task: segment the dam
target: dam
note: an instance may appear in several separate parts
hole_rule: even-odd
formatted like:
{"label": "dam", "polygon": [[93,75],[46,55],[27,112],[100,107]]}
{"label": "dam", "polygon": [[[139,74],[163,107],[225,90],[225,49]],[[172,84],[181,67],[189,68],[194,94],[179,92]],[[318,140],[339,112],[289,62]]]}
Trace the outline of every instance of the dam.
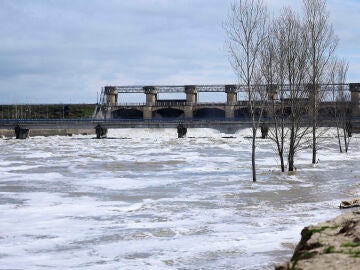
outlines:
{"label": "dam", "polygon": [[[231,133],[242,128],[249,127],[251,123],[247,87],[243,85],[229,84],[231,85],[195,85],[173,86],[106,86],[102,88],[99,102],[95,106],[92,117],[81,119],[65,118],[64,116],[57,119],[41,119],[12,117],[0,120],[0,128],[14,130],[17,138],[27,138],[29,130],[42,129],[94,129],[98,138],[106,137],[107,129],[112,128],[176,128],[179,137],[185,136],[187,128],[213,128]],[[336,108],[341,105],[346,107],[346,116],[354,132],[358,132],[360,125],[360,83],[341,84],[324,84],[317,87],[319,93],[326,93],[319,104],[317,111],[320,125],[329,126],[334,125],[333,113]],[[258,95],[253,104],[256,117],[262,117],[259,121],[271,125],[272,113],[268,105],[271,104],[275,108],[282,105],[284,110],[289,114],[291,110],[291,100],[288,98],[290,94],[289,86],[265,85],[254,85],[253,88],[264,96]],[[198,97],[198,93],[214,93],[217,92],[226,94],[226,102],[201,102]],[[311,85],[304,85],[304,93],[309,93],[298,102],[303,102],[304,107],[303,118],[310,120],[313,111],[305,109],[311,99],[310,89]],[[146,102],[142,103],[122,103],[121,101],[126,99],[126,95],[134,93],[144,94]],[[181,94],[185,98],[167,99],[160,99],[158,94],[171,93]],[[340,89],[349,97],[343,100],[336,100],[330,96]]]}

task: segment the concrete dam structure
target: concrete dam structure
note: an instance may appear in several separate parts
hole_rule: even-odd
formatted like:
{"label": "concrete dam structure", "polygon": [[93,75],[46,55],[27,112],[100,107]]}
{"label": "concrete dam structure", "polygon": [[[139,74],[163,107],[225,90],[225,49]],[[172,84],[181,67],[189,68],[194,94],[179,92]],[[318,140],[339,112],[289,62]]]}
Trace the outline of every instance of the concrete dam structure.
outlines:
{"label": "concrete dam structure", "polygon": [[[52,129],[71,128],[91,129],[95,130],[98,138],[106,137],[107,129],[112,128],[176,128],[179,137],[185,136],[188,128],[214,128],[230,133],[242,128],[249,127],[251,123],[250,119],[249,102],[247,98],[247,86],[236,85],[196,85],[174,86],[107,86],[102,89],[100,100],[96,107],[92,118],[84,119],[1,119],[0,128],[14,130],[17,138],[26,138],[32,129]],[[323,98],[317,109],[318,117],[324,124],[330,126],[335,123],[331,117],[338,103],[346,106],[346,112],[349,123],[351,122],[354,132],[359,131],[360,123],[360,83],[352,83],[353,84],[333,85],[329,84],[319,85],[318,92],[325,93],[329,96]],[[271,125],[271,112],[268,107],[262,107],[264,100],[276,107],[283,103],[285,113],[289,114],[291,110],[290,100],[285,95],[290,93],[286,85],[281,87],[281,94],[277,85],[261,85],[256,87],[266,94],[254,102],[256,116],[262,115],[262,121]],[[200,102],[198,94],[203,92],[208,93],[221,92],[226,94],[226,102]],[[119,102],[124,100],[126,95],[133,93],[140,93],[145,95],[145,102],[135,104],[123,103]],[[340,102],[331,98],[331,94],[340,87],[347,94],[348,99]],[[309,95],[301,99],[304,108],[303,117],[311,119],[312,111],[306,108],[312,97]],[[175,93],[183,95],[184,99],[160,99],[158,95],[163,93]],[[311,85],[305,85],[304,88],[306,93],[310,93]]]}
{"label": "concrete dam structure", "polygon": [[[102,94],[102,114],[97,118],[116,119],[206,119],[212,119],[233,118],[237,115],[241,114],[240,109],[247,111],[246,101],[240,104],[237,99],[238,87],[235,85],[224,85],[202,86],[188,85],[186,86],[128,86],[123,87],[109,86],[104,87]],[[198,102],[198,92],[225,92],[227,96],[227,103],[202,103]],[[128,104],[118,105],[119,98],[127,93],[144,93],[146,96],[146,103],[142,104]],[[185,93],[186,99],[158,99],[158,93]]]}
{"label": "concrete dam structure", "polygon": [[[236,119],[248,120],[250,115],[249,108],[249,104],[246,94],[247,91],[246,86],[232,85],[187,85],[185,86],[107,86],[103,88],[99,107],[95,115],[95,119],[141,119],[145,120],[158,119],[162,120],[187,119],[205,120]],[[341,85],[345,92],[351,93],[351,99],[347,100],[349,107],[353,112],[354,116],[359,115],[359,92],[360,84],[345,84]],[[211,93],[218,92],[222,92],[226,94],[226,101],[222,103],[210,102],[201,103],[198,99],[198,93],[205,92]],[[146,102],[142,104],[119,104],[119,100],[128,93],[143,93],[146,97]],[[262,88],[262,92],[266,93],[266,99],[279,104],[281,98],[277,86],[260,85],[255,87]],[[318,109],[319,116],[326,117],[335,106],[336,101],[327,99],[321,102]],[[184,93],[187,98],[181,99],[159,99],[157,95],[161,93]],[[327,84],[319,86],[319,91],[332,92],[332,87],[341,86]],[[261,101],[255,101],[255,114],[260,114],[260,106]],[[290,102],[285,101],[285,108],[288,112],[290,107]],[[264,108],[263,113],[265,118],[271,114]],[[309,102],[310,98],[304,98],[304,108]],[[284,86],[286,92],[287,86]]]}

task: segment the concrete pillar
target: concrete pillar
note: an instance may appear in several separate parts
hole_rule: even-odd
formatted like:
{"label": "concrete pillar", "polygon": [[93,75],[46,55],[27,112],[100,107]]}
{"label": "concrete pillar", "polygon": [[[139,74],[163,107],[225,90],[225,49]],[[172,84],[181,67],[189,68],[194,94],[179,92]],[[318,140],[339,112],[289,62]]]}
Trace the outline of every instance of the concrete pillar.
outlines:
{"label": "concrete pillar", "polygon": [[193,117],[193,106],[196,105],[197,101],[197,89],[195,85],[186,85],[184,87],[186,95],[186,104],[184,112],[185,114],[185,118],[188,119],[192,119]]}
{"label": "concrete pillar", "polygon": [[265,111],[264,109],[263,116],[266,117],[273,117],[276,112],[276,107],[275,100],[277,99],[278,91],[278,85],[272,84],[270,84],[266,86],[266,88],[267,98],[271,105]]}
{"label": "concrete pillar", "polygon": [[186,106],[185,107],[184,113],[185,115],[185,119],[192,119],[193,117],[193,106],[189,105],[191,106],[188,105]]}
{"label": "concrete pillar", "polygon": [[225,85],[225,92],[227,95],[227,102],[225,108],[225,117],[228,118],[234,118],[234,110],[235,106],[238,102],[237,97],[238,89],[237,85]]}
{"label": "concrete pillar", "polygon": [[351,93],[351,104],[352,114],[352,118],[360,117],[360,83],[350,83],[349,85],[349,89]]}
{"label": "concrete pillar", "polygon": [[234,110],[235,106],[233,105],[225,105],[225,117],[228,118],[234,118],[235,116],[235,108]]}
{"label": "concrete pillar", "polygon": [[267,97],[269,101],[276,100],[277,98],[278,90],[278,86],[274,84],[270,84],[266,86]]}
{"label": "concrete pillar", "polygon": [[178,138],[183,138],[185,137],[187,133],[187,129],[183,124],[179,124],[177,127]]}
{"label": "concrete pillar", "polygon": [[29,133],[29,129],[21,128],[18,124],[15,128],[15,131],[16,139],[24,139],[28,138]]}
{"label": "concrete pillar", "polygon": [[108,130],[105,128],[103,128],[99,123],[95,128],[97,139],[106,138]]}
{"label": "concrete pillar", "polygon": [[106,107],[104,109],[104,114],[105,120],[108,119],[112,119],[112,107],[110,106]]}
{"label": "concrete pillar", "polygon": [[237,85],[225,85],[225,92],[227,95],[227,105],[236,105],[237,101],[237,97],[238,89]]}
{"label": "concrete pillar", "polygon": [[197,103],[197,89],[195,85],[187,85],[186,87],[185,85],[186,101],[189,105],[193,105]]}
{"label": "concrete pillar", "polygon": [[152,119],[152,106],[156,104],[157,98],[157,92],[158,94],[156,87],[152,86],[146,86],[144,87],[143,88],[144,92],[146,95],[146,105],[143,110],[143,118],[148,120],[151,119]]}
{"label": "concrete pillar", "polygon": [[109,106],[116,106],[118,102],[118,90],[113,86],[106,86],[104,91],[106,98],[106,105]]}
{"label": "concrete pillar", "polygon": [[144,87],[143,88],[144,92],[146,95],[146,104],[147,106],[151,106],[155,105],[155,104],[157,100],[157,91],[156,87],[152,86],[146,86]]}
{"label": "concrete pillar", "polygon": [[[308,106],[308,115],[311,117],[318,113],[319,107],[319,101],[320,87],[321,86],[317,85],[314,93],[314,88],[313,84],[308,84],[306,85],[307,89],[306,89],[308,92],[308,101],[305,105],[304,103],[304,108]],[[314,106],[314,99],[316,98],[317,103],[315,109]]]}
{"label": "concrete pillar", "polygon": [[360,83],[352,83],[348,85],[351,92],[351,114],[352,116],[351,123],[348,124],[354,132],[359,132],[360,130]]}
{"label": "concrete pillar", "polygon": [[144,120],[148,120],[152,119],[152,107],[148,106],[145,106],[143,109],[143,118]]}

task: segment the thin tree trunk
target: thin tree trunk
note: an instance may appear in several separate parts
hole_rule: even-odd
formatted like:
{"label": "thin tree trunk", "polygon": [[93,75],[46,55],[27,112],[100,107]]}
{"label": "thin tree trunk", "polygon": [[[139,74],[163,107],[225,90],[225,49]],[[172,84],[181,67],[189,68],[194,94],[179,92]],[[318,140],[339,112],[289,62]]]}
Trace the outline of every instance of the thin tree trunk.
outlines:
{"label": "thin tree trunk", "polygon": [[289,152],[288,163],[289,163],[289,167],[288,171],[291,172],[295,171],[294,170],[294,157],[293,150],[292,148]]}
{"label": "thin tree trunk", "polygon": [[256,129],[253,125],[252,148],[252,174],[253,182],[256,182],[257,178],[256,180],[256,164],[255,160],[256,156]]}
{"label": "thin tree trunk", "polygon": [[341,154],[343,152],[342,147],[341,139],[340,136],[340,132],[338,124],[337,127],[337,133],[339,148]]}
{"label": "thin tree trunk", "polygon": [[[312,164],[315,164],[316,162],[317,151],[316,146],[317,148],[316,142],[316,138],[317,120],[317,90],[316,79],[314,78],[312,83],[313,91],[313,108],[312,131],[312,138],[313,136],[312,143]],[[315,70],[315,67],[313,67],[313,70]]]}
{"label": "thin tree trunk", "polygon": [[280,155],[281,170],[281,172],[285,172],[285,168],[284,161],[283,152],[281,152]]}
{"label": "thin tree trunk", "polygon": [[346,128],[343,128],[344,138],[345,151],[347,154],[348,150],[348,134]]}
{"label": "thin tree trunk", "polygon": [[294,164],[295,146],[295,130],[294,121],[292,121],[291,131],[290,140],[289,150],[288,159],[288,171],[290,172],[294,171]]}
{"label": "thin tree trunk", "polygon": [[312,145],[312,164],[315,164],[316,162],[316,157],[317,153],[316,148],[316,121],[314,118],[313,123],[312,129],[313,127],[312,134],[313,138]]}
{"label": "thin tree trunk", "polygon": [[275,104],[274,99],[272,102],[272,116],[274,120],[275,138],[275,140],[277,148],[277,153],[280,159],[281,167],[281,171],[283,172],[285,171],[283,153],[283,124],[281,127],[281,138],[280,140],[279,130],[278,119],[276,115]]}
{"label": "thin tree trunk", "polygon": [[256,143],[256,136],[257,124],[255,121],[254,109],[255,103],[253,104],[255,97],[251,88],[251,85],[257,80],[256,76],[258,69],[258,65],[260,54],[260,49],[266,39],[267,33],[267,20],[268,20],[266,7],[262,0],[239,0],[233,2],[231,6],[231,14],[229,19],[225,26],[228,36],[228,41],[230,56],[230,61],[241,82],[248,86],[250,117],[251,117],[253,133],[252,146],[252,176],[254,183],[256,180],[255,153]]}

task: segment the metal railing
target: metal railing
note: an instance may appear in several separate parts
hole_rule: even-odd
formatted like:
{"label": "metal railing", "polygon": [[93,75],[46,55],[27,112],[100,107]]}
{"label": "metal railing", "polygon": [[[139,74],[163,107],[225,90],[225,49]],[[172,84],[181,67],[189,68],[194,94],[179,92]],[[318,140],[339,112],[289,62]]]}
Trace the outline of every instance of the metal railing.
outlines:
{"label": "metal railing", "polygon": [[[154,85],[153,87],[156,89],[157,93],[184,93],[186,86],[180,85]],[[197,92],[225,92],[226,85],[216,84],[214,85],[194,85]],[[112,86],[120,93],[144,93],[144,85],[136,85],[132,86],[128,85],[129,86]],[[345,91],[349,89],[349,83],[341,84],[332,84],[328,83],[326,84],[320,84],[321,91],[333,91],[334,87],[343,87]],[[232,84],[236,86],[238,92],[248,92],[248,86],[239,84]],[[254,89],[265,89],[269,87],[269,85],[260,84],[250,86]],[[285,84],[280,87],[285,91],[287,91],[290,89],[290,85]],[[310,84],[304,84],[303,87],[308,87]]]}

